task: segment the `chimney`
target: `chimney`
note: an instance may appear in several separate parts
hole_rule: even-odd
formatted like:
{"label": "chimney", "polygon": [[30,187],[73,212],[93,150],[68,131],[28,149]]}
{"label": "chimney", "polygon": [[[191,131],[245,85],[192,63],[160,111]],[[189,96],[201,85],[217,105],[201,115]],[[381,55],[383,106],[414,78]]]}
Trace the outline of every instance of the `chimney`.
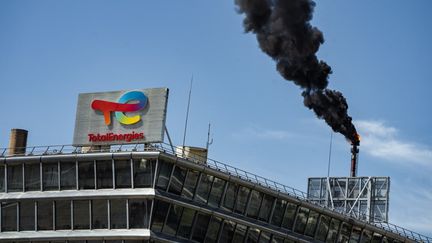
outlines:
{"label": "chimney", "polygon": [[26,151],[28,131],[23,129],[11,129],[10,139],[9,144],[9,154],[10,156],[19,155],[24,155]]}
{"label": "chimney", "polygon": [[353,144],[351,150],[351,177],[356,177],[357,175],[358,159],[358,155],[359,151],[358,146],[357,144]]}

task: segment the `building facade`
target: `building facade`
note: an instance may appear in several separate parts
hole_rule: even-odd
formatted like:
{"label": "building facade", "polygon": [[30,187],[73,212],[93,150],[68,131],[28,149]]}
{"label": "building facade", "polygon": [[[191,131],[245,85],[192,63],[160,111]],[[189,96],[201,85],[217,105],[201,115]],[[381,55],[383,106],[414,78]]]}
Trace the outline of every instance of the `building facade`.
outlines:
{"label": "building facade", "polygon": [[52,147],[27,149],[27,155],[5,156],[5,151],[0,158],[0,242],[104,242],[108,243],[169,242],[260,242],[264,243],[301,242],[431,242],[429,238],[386,223],[370,223],[327,208],[307,199],[307,194],[213,160],[200,163],[179,156],[174,148],[160,144],[153,145],[115,146],[98,151],[73,147]]}

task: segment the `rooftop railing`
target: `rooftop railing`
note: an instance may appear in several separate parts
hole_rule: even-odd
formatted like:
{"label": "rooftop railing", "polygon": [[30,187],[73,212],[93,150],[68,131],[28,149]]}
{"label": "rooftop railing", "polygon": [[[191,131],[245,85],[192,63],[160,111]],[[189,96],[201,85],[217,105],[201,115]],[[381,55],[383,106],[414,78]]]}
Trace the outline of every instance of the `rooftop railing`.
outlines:
{"label": "rooftop railing", "polygon": [[[315,200],[311,200],[307,197],[307,193],[302,191],[279,183],[274,181],[246,171],[218,161],[207,158],[201,158],[206,161],[203,165],[208,167],[237,177],[244,180],[252,182],[276,191],[281,192],[301,200],[306,201],[335,212],[364,221],[375,226],[415,241],[432,243],[432,238],[412,231],[396,225],[386,222],[374,221],[367,215],[362,215],[357,212],[348,214],[347,212],[337,210]],[[181,157],[184,155],[181,147],[174,147],[165,143],[154,143],[150,144],[135,144],[113,145],[109,147],[99,146],[79,146],[65,145],[35,146],[25,148],[25,154],[15,156],[26,156],[72,154],[106,152],[124,152],[147,151],[158,151]],[[8,155],[8,148],[0,148],[0,157],[12,157]],[[194,154],[195,157],[201,157],[200,155]]]}

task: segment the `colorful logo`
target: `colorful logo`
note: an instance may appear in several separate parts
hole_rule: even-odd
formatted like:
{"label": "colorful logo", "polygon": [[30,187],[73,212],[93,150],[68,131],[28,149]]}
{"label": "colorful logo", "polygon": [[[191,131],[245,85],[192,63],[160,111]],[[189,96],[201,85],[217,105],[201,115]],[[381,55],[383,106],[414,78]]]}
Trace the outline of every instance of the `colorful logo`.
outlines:
{"label": "colorful logo", "polygon": [[[129,125],[137,123],[141,120],[141,116],[137,115],[129,117],[124,114],[124,112],[134,112],[138,111],[142,109],[147,105],[148,99],[146,95],[142,92],[138,91],[131,91],[124,94],[119,98],[118,102],[113,102],[102,100],[94,100],[91,105],[92,109],[101,111],[103,113],[106,126],[111,124],[111,112],[115,112],[115,116],[118,121],[122,124]],[[131,101],[138,101],[137,103],[129,104],[127,103]]]}

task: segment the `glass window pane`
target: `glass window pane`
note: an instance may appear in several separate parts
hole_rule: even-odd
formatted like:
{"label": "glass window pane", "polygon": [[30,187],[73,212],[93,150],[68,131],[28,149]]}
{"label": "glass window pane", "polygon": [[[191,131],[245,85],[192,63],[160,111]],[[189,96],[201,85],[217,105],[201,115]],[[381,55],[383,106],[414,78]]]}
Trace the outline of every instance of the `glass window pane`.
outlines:
{"label": "glass window pane", "polygon": [[16,192],[23,191],[23,184],[22,186],[23,181],[22,168],[22,164],[10,164],[8,165],[7,166],[7,180],[8,192]]}
{"label": "glass window pane", "polygon": [[247,241],[249,243],[258,243],[259,236],[260,232],[260,230],[255,228],[250,228],[248,232],[248,236]]}
{"label": "glass window pane", "polygon": [[163,228],[163,233],[173,236],[175,236],[180,219],[183,209],[182,207],[175,205],[171,205],[170,209],[169,210],[167,221],[164,227]]}
{"label": "glass window pane", "polygon": [[17,203],[15,202],[12,203],[2,202],[1,205],[2,214],[1,215],[2,222],[1,229],[3,231],[17,231]]}
{"label": "glass window pane", "polygon": [[175,194],[180,195],[182,190],[182,189],[186,174],[186,170],[176,166],[172,175],[168,191]]}
{"label": "glass window pane", "polygon": [[271,221],[271,225],[272,224],[276,226],[280,226],[282,222],[283,216],[287,202],[286,201],[281,199],[277,199],[275,207]]}
{"label": "glass window pane", "polygon": [[0,165],[0,192],[4,192],[5,190],[5,176],[4,178],[5,174],[4,165]]}
{"label": "glass window pane", "polygon": [[270,242],[271,234],[267,232],[262,231],[259,239],[259,243],[268,243]]}
{"label": "glass window pane", "polygon": [[280,237],[274,236],[273,235],[272,242],[273,243],[283,243],[284,241],[284,239]]}
{"label": "glass window pane", "polygon": [[90,229],[89,202],[88,200],[76,200],[78,201],[73,201],[73,205],[74,215],[73,217],[74,221],[74,229]]}
{"label": "glass window pane", "polygon": [[251,193],[251,197],[248,209],[247,215],[248,217],[257,218],[263,195],[262,193],[255,190],[252,190]]}
{"label": "glass window pane", "polygon": [[237,224],[234,235],[232,243],[233,242],[243,242],[244,240],[245,234],[246,236],[247,227],[243,225],[239,224]]}
{"label": "glass window pane", "polygon": [[208,229],[206,235],[205,242],[212,243],[218,242],[217,241],[218,235],[222,221],[222,219],[218,217],[213,216],[210,221]]}
{"label": "glass window pane", "polygon": [[182,216],[180,221],[179,228],[177,234],[178,237],[184,238],[188,239],[190,237],[190,233],[193,221],[194,215],[195,215],[195,211],[191,209],[185,208],[184,208]]}
{"label": "glass window pane", "polygon": [[264,197],[262,201],[260,210],[259,215],[259,220],[265,221],[267,222],[269,218],[273,205],[274,200],[275,198],[271,196],[267,195],[264,195]]}
{"label": "glass window pane", "polygon": [[147,228],[148,226],[149,214],[148,205],[149,207],[148,202],[146,199],[133,199],[129,200],[129,227],[132,228]]}
{"label": "glass window pane", "polygon": [[79,189],[95,189],[94,167],[94,162],[92,161],[80,161],[78,164],[78,172],[79,176],[78,177]]}
{"label": "glass window pane", "polygon": [[56,214],[56,227],[55,225],[56,230],[62,230],[71,229],[71,201],[65,200],[60,200],[55,202]]}
{"label": "glass window pane", "polygon": [[59,189],[58,180],[58,164],[56,163],[44,163],[42,164],[43,174],[43,190],[47,191],[50,190],[57,190]]}
{"label": "glass window pane", "polygon": [[214,207],[218,207],[222,196],[226,181],[219,178],[215,177],[213,183],[213,184],[210,195],[209,196],[208,203],[209,205]]}
{"label": "glass window pane", "polygon": [[104,161],[96,161],[96,171],[97,183],[97,187],[98,189],[107,188],[113,188],[112,183],[113,179],[112,178],[112,161],[110,160],[106,160]]}
{"label": "glass window pane", "polygon": [[288,203],[286,208],[282,223],[282,227],[289,229],[292,229],[293,223],[294,223],[295,215],[297,207],[295,204],[289,203]]}
{"label": "glass window pane", "polygon": [[321,241],[325,241],[326,239],[326,238],[330,223],[330,219],[328,216],[322,215],[321,214],[320,222],[319,224],[316,238]]}
{"label": "glass window pane", "polygon": [[378,233],[374,232],[373,235],[372,241],[370,242],[375,243],[381,243],[382,235]]}
{"label": "glass window pane", "polygon": [[194,231],[191,239],[199,242],[203,242],[205,237],[208,226],[210,220],[210,216],[199,213],[197,215],[197,219],[196,219]]}
{"label": "glass window pane", "polygon": [[228,210],[231,211],[234,209],[235,202],[238,189],[238,185],[237,184],[229,183],[228,185],[224,199],[223,207]]}
{"label": "glass window pane", "polygon": [[60,162],[60,182],[61,190],[65,190],[76,189],[76,166],[75,162]]}
{"label": "glass window pane", "polygon": [[350,237],[350,241],[348,242],[352,243],[356,243],[359,242],[361,232],[361,228],[357,227],[354,226],[352,230],[351,236]]}
{"label": "glass window pane", "polygon": [[100,200],[92,200],[92,229],[104,229],[108,228],[108,204],[107,200],[102,199]]}
{"label": "glass window pane", "polygon": [[21,231],[30,230],[35,230],[35,202],[33,201],[22,201],[19,203],[20,207],[20,211],[19,209],[20,217],[20,229]]}
{"label": "glass window pane", "polygon": [[162,201],[155,200],[154,211],[153,209],[154,212],[152,220],[151,230],[156,232],[160,232],[162,229],[165,219],[165,218],[167,215],[169,207],[170,204],[166,202]]}
{"label": "glass window pane", "polygon": [[308,208],[300,207],[297,216],[295,230],[298,233],[303,234],[305,230],[306,226],[307,219],[308,219],[309,212],[310,210]]}
{"label": "glass window pane", "polygon": [[202,174],[201,173],[201,178],[198,186],[195,198],[195,200],[199,202],[205,203],[207,202],[211,187],[213,180],[214,177],[212,175]]}
{"label": "glass window pane", "polygon": [[116,188],[131,188],[131,165],[130,160],[115,160],[115,172]]}
{"label": "glass window pane", "polygon": [[168,184],[172,169],[173,165],[169,163],[164,162],[161,160],[159,160],[158,178],[157,179],[156,188],[164,190],[168,189],[167,188]]}
{"label": "glass window pane", "polygon": [[351,230],[352,226],[352,225],[346,223],[342,223],[341,231],[340,232],[338,242],[348,242],[349,240]]}
{"label": "glass window pane", "polygon": [[40,164],[38,163],[32,163],[30,164],[25,164],[25,190],[28,191],[40,191]]}
{"label": "glass window pane", "polygon": [[241,186],[239,188],[235,206],[235,212],[238,213],[244,214],[249,194],[251,189]]}
{"label": "glass window pane", "polygon": [[327,242],[332,243],[330,242],[335,242],[337,238],[338,230],[339,230],[340,222],[339,220],[333,218],[330,223],[330,227],[327,238]]}
{"label": "glass window pane", "polygon": [[133,160],[134,166],[134,186],[137,188],[151,187],[152,186],[153,178],[153,172],[155,161],[156,160],[142,159],[135,159]]}
{"label": "glass window pane", "polygon": [[372,232],[371,232],[367,230],[363,230],[362,236],[361,239],[361,241],[359,242],[363,243],[367,243],[371,242],[372,238]]}
{"label": "glass window pane", "polygon": [[314,211],[310,211],[309,216],[306,227],[305,234],[306,235],[313,237],[315,232],[316,226],[317,228],[317,223],[319,215],[320,214]]}
{"label": "glass window pane", "polygon": [[53,230],[53,202],[51,201],[38,201],[37,204],[37,218],[38,230]]}
{"label": "glass window pane", "polygon": [[126,216],[127,216],[126,205],[126,200],[124,199],[114,199],[110,200],[110,220],[111,228],[114,229],[122,229],[127,227]]}
{"label": "glass window pane", "polygon": [[189,170],[187,173],[186,179],[185,180],[184,185],[181,196],[188,198],[188,199],[192,199],[194,194],[197,182],[199,176],[199,172]]}
{"label": "glass window pane", "polygon": [[229,220],[225,220],[223,224],[223,228],[222,229],[220,241],[223,242],[231,242],[233,238],[234,235],[235,225],[236,227],[235,223]]}

